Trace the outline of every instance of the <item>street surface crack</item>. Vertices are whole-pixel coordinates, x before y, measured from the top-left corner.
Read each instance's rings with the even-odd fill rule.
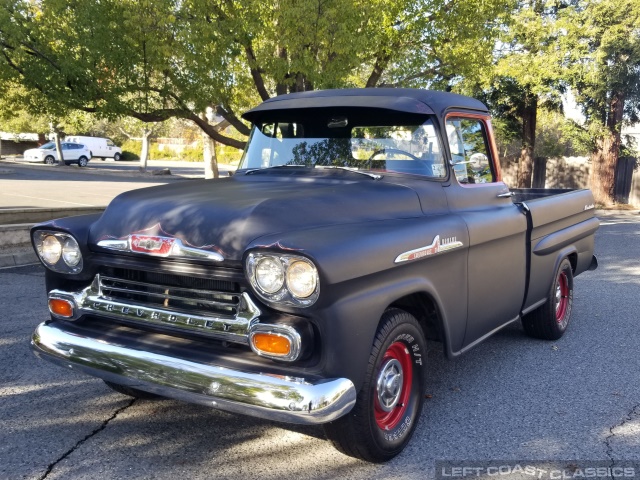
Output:
[[[623,426],[628,422],[633,420],[635,416],[640,416],[640,404],[635,405],[623,419],[621,422],[609,428],[610,433],[605,439],[604,443],[606,448],[605,453],[609,459],[611,468],[615,467],[615,460],[613,456],[613,447],[611,444],[612,439],[616,436],[614,431],[619,428]]]
[[[118,416],[122,412],[135,404],[136,399],[134,398],[125,405],[116,410],[111,416],[102,422],[102,424],[76,443],[75,445],[57,459],[48,465],[47,469],[43,475],[37,478],[39,480],[45,480],[55,467],[58,464],[74,452],[78,447],[97,434],[106,428],[108,424]]]

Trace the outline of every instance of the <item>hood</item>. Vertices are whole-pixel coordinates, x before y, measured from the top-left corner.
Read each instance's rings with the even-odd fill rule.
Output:
[[[122,194],[114,199],[97,222],[91,227],[89,239],[90,248],[95,251],[104,250],[96,244],[102,240],[126,239],[132,234],[179,238],[185,246],[217,251],[227,260],[240,260],[250,242],[262,236],[329,225],[421,216],[422,212],[417,194],[408,187],[367,178],[354,181],[338,177],[351,177],[355,175],[298,176],[292,177],[265,174],[237,175],[231,178],[216,180],[186,181],[163,186],[140,189]]]
[[[45,152],[45,150],[38,148],[34,148],[32,149],[28,149],[23,152],[23,155],[38,153],[39,154]]]

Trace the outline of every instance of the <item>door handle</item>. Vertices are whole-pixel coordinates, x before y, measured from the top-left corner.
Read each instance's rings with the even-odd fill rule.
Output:
[[[500,194],[497,195],[498,198],[507,198],[511,197],[515,195],[515,193],[510,191],[511,192],[508,192]]]

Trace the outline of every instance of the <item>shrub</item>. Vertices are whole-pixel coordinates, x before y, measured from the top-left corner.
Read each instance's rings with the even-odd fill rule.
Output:
[[[133,152],[125,150],[123,150],[121,156],[121,160],[135,161],[140,159],[139,155]]]
[[[183,149],[182,154],[178,154],[178,159],[185,161],[192,162],[199,162],[203,161],[203,157],[204,153],[203,151],[203,147],[199,142],[195,147],[187,146]]]

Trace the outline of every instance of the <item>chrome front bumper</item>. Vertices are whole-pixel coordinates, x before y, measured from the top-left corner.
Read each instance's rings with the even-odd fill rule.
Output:
[[[164,396],[233,412],[284,422],[300,424],[318,424],[332,421],[348,413],[355,404],[356,394],[353,382],[344,378],[319,380],[311,382],[304,379],[261,373],[248,373],[219,366],[200,363],[163,354],[140,350],[132,346],[81,335],[65,329],[65,321],[55,322],[44,322],[37,327],[32,337],[32,347],[37,355],[52,362],[116,383],[125,385]]]

